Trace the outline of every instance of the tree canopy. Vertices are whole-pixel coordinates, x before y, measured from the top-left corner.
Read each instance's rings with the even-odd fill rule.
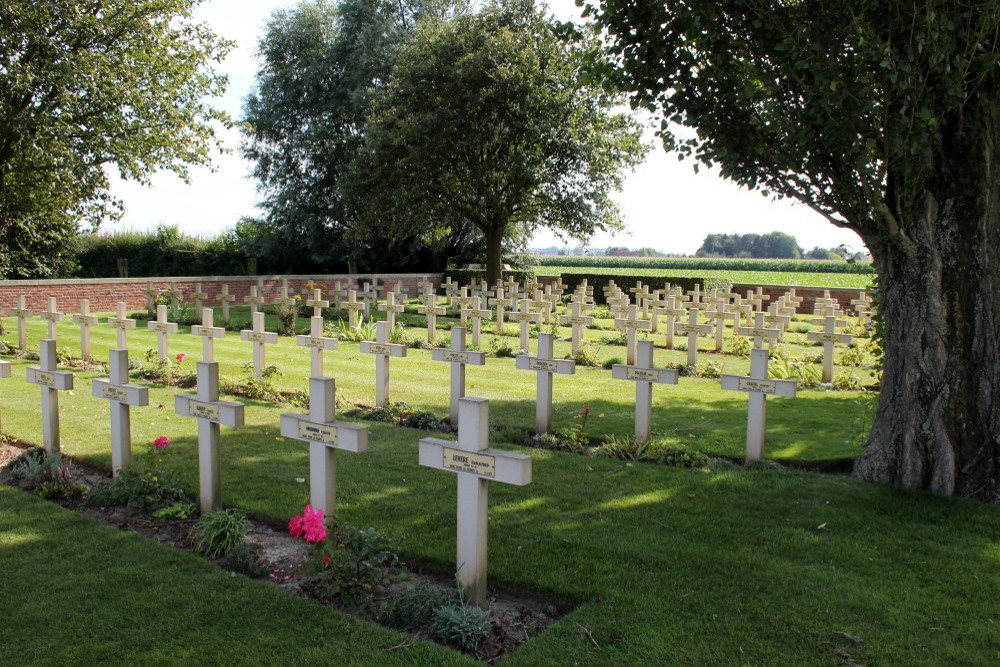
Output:
[[[359,217],[358,234],[387,225],[396,230],[418,230],[431,239],[472,223],[486,239],[488,281],[499,278],[503,240],[542,226],[576,239],[585,239],[595,230],[615,228],[619,224],[616,207],[608,195],[622,185],[622,170],[639,162],[644,154],[638,126],[628,114],[614,110],[619,98],[588,82],[580,55],[571,45],[560,39],[531,0],[511,0],[488,5],[480,13],[461,15],[449,21],[426,21],[399,55],[388,84],[375,99],[352,190]]]
[[[189,17],[191,9],[202,0],[105,0],[97,3],[74,0],[9,0],[0,5],[0,277],[44,277],[66,268],[65,244],[74,237],[81,223],[96,226],[103,218],[116,215],[122,205],[109,194],[108,170],[115,169],[125,179],[145,181],[154,170],[170,169],[185,177],[188,166],[210,164],[210,148],[217,143],[214,122],[229,123],[228,117],[205,103],[205,97],[222,93],[226,81],[212,70],[211,63],[224,57],[231,45]]]
[[[724,175],[742,185],[801,200],[837,225],[855,230],[870,249],[878,272],[884,365],[881,396],[871,435],[855,467],[858,477],[1000,501],[1000,298],[1000,179],[1000,4],[995,0],[910,2],[906,0],[822,0],[815,2],[701,0],[643,3],[632,0],[595,0],[586,10],[608,31],[607,72],[617,88],[629,91],[633,103],[659,114],[664,147],[721,169]]]
[[[797,259],[802,258],[802,250],[798,245],[794,236],[780,232],[772,232],[764,235],[754,234],[711,234],[707,235],[702,245],[696,252],[696,256],[708,256]]]
[[[387,81],[400,48],[414,36],[417,22],[429,17],[441,18],[464,11],[466,0],[311,0],[274,12],[257,47],[261,64],[254,88],[244,102],[245,139],[242,154],[254,163],[252,174],[264,195],[262,223],[270,228],[255,234],[260,241],[279,245],[286,254],[296,255],[317,266],[335,267],[354,259],[370,270],[383,268],[387,257],[396,257],[396,271],[415,261],[414,254],[427,260],[426,254],[444,256],[459,251],[469,240],[460,232],[436,244],[400,243],[382,236],[364,246],[346,237],[356,220],[345,203],[344,182],[355,167],[355,156],[366,135],[372,98]]]

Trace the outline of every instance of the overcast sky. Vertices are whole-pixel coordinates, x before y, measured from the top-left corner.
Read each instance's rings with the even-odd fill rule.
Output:
[[[650,131],[649,139],[653,147],[644,163],[627,177],[623,191],[617,196],[628,232],[614,236],[599,233],[591,241],[591,247],[619,246],[650,247],[671,253],[693,254],[708,233],[766,233],[778,230],[795,236],[802,248],[847,246],[859,251],[864,247],[856,233],[837,228],[806,206],[788,201],[772,201],[757,192],[748,192],[704,169],[698,174],[693,173],[690,161],[680,162],[657,145]],[[124,200],[127,212],[121,221],[103,226],[106,231],[153,229],[160,224],[177,225],[182,231],[208,238],[235,224],[241,216],[258,214],[255,184],[248,177],[249,165],[238,156],[239,134],[236,130],[223,133],[224,142],[234,152],[215,157],[215,173],[205,169],[192,169],[190,185],[170,173],[155,174],[151,188],[113,179],[112,193]],[[237,45],[220,68],[229,78],[229,88],[217,103],[236,118],[240,118],[242,101],[252,87],[257,65],[255,57],[256,43],[266,21],[275,8],[295,6],[298,0],[207,0],[196,10],[196,18],[208,22],[218,34],[236,41]],[[551,11],[561,19],[577,18],[580,12],[572,0],[548,0]],[[536,235],[533,246],[563,245],[554,235],[544,232]]]

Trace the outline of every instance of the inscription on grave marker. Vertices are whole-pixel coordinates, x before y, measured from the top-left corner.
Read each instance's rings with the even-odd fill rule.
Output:
[[[443,460],[443,467],[450,470],[471,473],[490,478],[496,478],[495,457],[446,447],[442,448]]]

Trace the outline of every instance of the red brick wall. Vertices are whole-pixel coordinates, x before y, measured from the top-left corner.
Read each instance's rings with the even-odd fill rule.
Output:
[[[118,301],[125,301],[128,310],[143,310],[146,306],[145,290],[151,279],[145,278],[129,279],[93,279],[26,281],[0,281],[0,308],[8,309],[16,306],[18,296],[25,295],[28,309],[39,311],[46,309],[48,297],[55,297],[60,312],[71,313],[79,312],[80,299],[90,299],[90,311],[101,312],[115,311]],[[303,294],[306,283],[321,284],[332,288],[336,281],[360,289],[363,284],[377,278],[381,295],[394,288],[397,283],[401,283],[410,296],[416,296],[419,282],[426,279],[438,286],[442,280],[441,274],[362,274],[358,275],[285,276],[189,277],[152,279],[153,286],[160,290],[170,289],[172,282],[189,302],[198,282],[207,297],[207,305],[217,306],[222,284],[228,285],[229,293],[236,297],[232,305],[244,305],[243,297],[250,295],[250,287],[263,281],[265,301],[270,302],[279,296],[283,278],[288,280],[289,294]]]

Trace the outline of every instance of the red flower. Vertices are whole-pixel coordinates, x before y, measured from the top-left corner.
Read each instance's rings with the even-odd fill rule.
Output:
[[[186,357],[185,353],[179,353],[176,355],[176,359],[178,363],[182,363]]]
[[[331,559],[329,555],[324,555],[322,559],[323,565],[325,566],[330,564]]]
[[[164,449],[170,444],[170,440],[165,436],[161,436],[154,440],[153,444],[156,448],[160,449]]]

